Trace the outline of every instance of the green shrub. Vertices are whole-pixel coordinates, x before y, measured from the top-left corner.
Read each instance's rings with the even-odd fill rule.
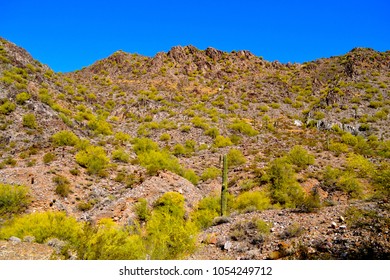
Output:
[[[151,215],[151,211],[149,210],[147,200],[144,198],[140,198],[136,204],[134,205],[134,209],[137,216],[140,221],[148,221]]]
[[[298,169],[303,169],[310,165],[314,164],[315,160],[314,161],[314,156],[310,154],[301,146],[294,146],[287,155],[287,161],[292,164],[298,167]]]
[[[5,159],[4,158],[3,164],[9,165],[12,166],[16,166],[17,162],[17,161],[10,156],[8,157]]]
[[[271,207],[271,203],[269,197],[265,194],[267,193],[256,191],[251,191],[249,192],[245,192],[239,195],[235,200],[234,208],[240,211],[241,212],[250,212],[256,210],[263,210],[267,209]]]
[[[163,133],[160,137],[160,141],[169,141],[171,138],[170,134],[166,133]]]
[[[41,88],[39,91],[38,96],[39,100],[44,103],[50,106],[54,103],[53,102],[51,95],[50,95],[48,90],[45,88]]]
[[[212,127],[205,131],[205,135],[209,136],[214,139],[219,135],[219,131],[216,127]]]
[[[117,132],[114,136],[115,140],[122,144],[127,143],[125,142],[130,142],[131,138],[131,136],[129,134],[121,132]]]
[[[74,146],[79,143],[79,139],[72,131],[66,130],[62,130],[62,131],[55,133],[51,138],[52,142],[57,146]]]
[[[255,222],[257,230],[258,231],[260,235],[269,235],[273,226],[273,224],[269,222],[265,222],[265,221],[260,219],[256,219]]]
[[[225,147],[233,145],[233,144],[229,137],[225,137],[221,135],[218,135],[214,140],[214,146],[218,148]]]
[[[373,177],[374,184],[379,187],[379,189],[383,191],[386,195],[389,195],[390,193],[390,164],[388,163],[382,163],[377,169],[374,174]]]
[[[96,134],[109,135],[113,134],[112,133],[112,127],[103,117],[99,117],[93,119],[88,122],[88,127],[93,130]]]
[[[34,114],[30,113],[27,114],[22,117],[22,122],[23,126],[28,128],[33,129],[37,128],[37,124],[36,119]]]
[[[214,195],[216,196],[210,196],[206,197],[199,201],[196,210],[191,214],[191,218],[194,223],[201,229],[204,229],[211,226],[215,217],[218,217],[220,213],[221,205],[220,196]]]
[[[182,169],[177,158],[166,151],[159,151],[151,150],[151,151],[138,154],[138,158],[141,165],[147,169],[148,174],[152,175],[156,174],[158,170],[168,170],[180,175],[182,174]]]
[[[356,198],[361,197],[363,188],[360,182],[356,177],[355,173],[348,171],[344,171],[334,168],[327,166],[325,169],[323,176],[323,182],[325,186],[332,187],[345,192],[351,196]]]
[[[233,167],[241,165],[245,163],[246,162],[246,158],[245,157],[240,150],[234,149],[230,149],[227,155],[228,165],[229,167]]]
[[[107,166],[109,162],[109,158],[107,156],[105,151],[102,147],[96,146],[88,146],[86,149],[81,151],[76,154],[75,159],[76,157],[76,162],[81,166],[87,168],[88,173],[93,174],[101,174],[101,173]]]
[[[141,260],[146,258],[146,248],[145,243],[140,235],[134,234],[127,229],[116,224],[110,219],[102,219],[97,226],[85,226],[81,238],[77,243],[77,254],[79,259],[88,260]]]
[[[356,178],[354,173],[344,172],[343,172],[341,176],[339,178],[336,184],[337,187],[341,190],[345,192],[354,198],[359,198],[362,196],[363,188],[361,184],[357,178]]]
[[[31,98],[31,95],[25,92],[23,92],[16,95],[16,100],[17,104],[21,104],[22,105],[28,100]]]
[[[322,180],[325,186],[330,187],[332,187],[336,185],[338,179],[342,173],[342,171],[336,168],[333,168],[329,166],[326,166],[324,171],[323,173]]]
[[[201,176],[201,179],[204,181],[206,181],[210,179],[215,179],[220,176],[221,176],[221,170],[215,167],[210,167],[205,169]]]
[[[186,150],[184,146],[181,144],[176,144],[173,148],[173,154],[176,156],[184,155],[186,154]]]
[[[22,212],[28,206],[30,202],[29,194],[29,190],[26,186],[14,185],[4,184],[0,183],[0,217],[5,216],[9,216],[13,214]]]
[[[181,132],[189,132],[191,128],[190,126],[186,125],[185,125],[180,128]]]
[[[235,131],[239,132],[248,136],[254,136],[258,135],[258,131],[254,129],[253,128],[251,125],[243,120],[235,119],[232,124],[229,125],[229,128]]]
[[[45,212],[41,213],[34,213],[20,217],[14,218],[13,220],[6,222],[2,228],[0,228],[0,238],[7,239],[13,235],[22,239],[27,236],[34,236],[36,242],[41,243],[45,242],[51,238],[57,238],[61,240],[77,243],[79,237],[82,232],[82,224],[77,222],[75,218],[66,216],[66,214],[62,212]]]
[[[79,210],[84,212],[89,210],[92,209],[93,205],[94,204],[90,202],[92,201],[85,202],[87,201],[82,201],[77,204],[78,211]]]
[[[329,150],[333,152],[338,156],[342,153],[347,153],[348,151],[348,146],[346,144],[337,142],[331,142],[329,146]]]
[[[136,138],[132,140],[133,146],[133,150],[134,150],[136,154],[138,154],[151,151],[157,151],[158,149],[158,144],[152,140],[148,138]]]
[[[348,155],[346,162],[347,171],[348,169],[350,172],[354,172],[363,178],[367,177],[370,178],[374,173],[375,168],[373,163],[372,163],[362,155],[357,155],[352,153]]]
[[[318,188],[313,188],[311,192],[306,196],[303,202],[302,209],[307,212],[313,212],[320,208],[321,206],[321,202],[319,193],[317,189]]]
[[[186,140],[185,144],[186,154],[189,155],[195,152],[196,146],[196,142],[193,140]]]
[[[342,142],[350,146],[354,146],[358,143],[358,139],[355,137],[357,136],[355,136],[350,133],[347,133],[343,134],[341,138]]]
[[[194,223],[185,220],[184,197],[177,193],[170,192],[166,193],[156,201],[152,215],[146,226],[147,236],[146,238],[151,259],[178,259],[194,251],[196,247],[196,239],[197,229]]]
[[[190,121],[193,123],[194,127],[199,128],[201,128],[205,130],[208,129],[209,125],[208,125],[206,120],[205,119],[201,117],[196,116]]]
[[[199,181],[199,178],[194,171],[195,170],[190,169],[186,169],[184,172],[183,177],[185,178],[192,183],[192,184],[197,185]]]
[[[56,176],[52,179],[56,186],[55,193],[63,197],[67,197],[70,192],[70,183],[67,178],[66,178],[62,176]]]
[[[54,154],[50,152],[46,153],[43,157],[43,162],[46,164],[48,164],[56,159],[56,158],[55,154]]]
[[[283,158],[279,158],[274,160],[269,164],[265,178],[269,181],[270,185],[270,191],[271,197],[275,203],[279,203],[283,206],[293,208],[299,206],[302,202],[304,197],[302,188],[301,187],[296,180],[294,171],[291,165]]]
[[[127,154],[123,148],[118,148],[120,149],[115,150],[112,152],[112,156],[113,160],[115,160],[126,163],[129,162],[130,157],[128,153]]]
[[[0,114],[4,114],[7,115],[14,111],[16,109],[16,105],[10,101],[8,100],[7,100],[1,105],[0,106]],[[1,103],[1,99],[0,101]]]

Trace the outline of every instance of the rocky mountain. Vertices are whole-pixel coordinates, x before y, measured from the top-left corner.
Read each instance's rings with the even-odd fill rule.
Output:
[[[202,224],[198,248],[185,258],[217,259],[222,258],[388,258],[390,254],[388,198],[390,175],[390,133],[388,117],[390,106],[390,52],[380,52],[365,48],[356,48],[342,56],[321,59],[301,64],[269,62],[246,51],[224,52],[211,48],[200,50],[193,46],[178,46],[150,57],[120,51],[81,70],[69,73],[57,73],[33,58],[24,50],[0,38],[0,180],[1,186],[27,186],[31,202],[21,212],[63,211],[80,221],[95,223],[103,218],[109,218],[119,225],[129,225],[140,219],[134,207],[145,198],[149,208],[153,208],[157,199],[167,192],[178,192],[185,198],[186,219],[191,221],[194,211],[200,211],[205,198],[218,198],[221,187],[221,155],[229,154],[229,217],[219,218],[211,214],[210,223]],[[10,211],[3,213],[3,223],[18,213]],[[7,204],[0,201],[0,208]]]

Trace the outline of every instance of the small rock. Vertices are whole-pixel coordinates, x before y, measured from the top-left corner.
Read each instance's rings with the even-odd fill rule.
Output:
[[[337,223],[336,222],[332,222],[331,224],[331,228],[335,228],[333,229],[337,228]]]
[[[345,220],[346,219],[342,216],[340,216],[339,219],[340,222],[344,222]]]
[[[294,120],[294,125],[300,127],[304,124],[299,120]]]
[[[17,237],[13,236],[9,238],[9,241],[13,243],[14,244],[16,244],[21,243],[21,239]]]
[[[308,252],[309,254],[313,254],[316,253],[316,249],[312,247],[308,247]]]
[[[33,236],[25,236],[23,240],[25,242],[31,243],[35,241],[35,237]]]
[[[232,242],[228,241],[226,241],[224,245],[224,250],[225,250],[229,251],[232,247]]]
[[[344,230],[348,227],[346,225],[342,225],[338,228]]]

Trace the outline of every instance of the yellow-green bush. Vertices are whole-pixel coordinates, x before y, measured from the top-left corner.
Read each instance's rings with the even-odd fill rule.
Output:
[[[202,129],[206,130],[210,127],[209,126],[207,122],[204,118],[196,116],[190,121],[193,123],[194,127],[198,128],[202,128]]]
[[[70,191],[70,183],[68,179],[62,176],[56,175],[58,176],[53,177],[53,181],[56,185],[55,193],[63,197],[67,197]]]
[[[221,208],[221,201],[220,194],[215,195],[211,195],[206,197],[199,201],[197,206],[195,210],[191,214],[191,220],[195,223],[198,228],[203,229],[210,227],[213,223],[214,218],[220,216]],[[227,209],[229,213],[233,208],[233,196],[228,193]]]
[[[147,245],[149,254],[152,259],[178,259],[192,252],[196,247],[196,241],[197,229],[194,223],[186,220],[184,216],[185,212],[184,205],[184,197],[177,193],[170,192],[165,194],[157,200],[151,217],[146,226],[147,236]]]
[[[304,196],[302,188],[297,181],[295,177],[295,173],[291,165],[283,158],[279,158],[274,160],[269,164],[266,175],[264,178],[269,182],[270,186],[270,192],[273,202],[281,204],[282,206],[294,208],[302,204]]]
[[[176,156],[184,155],[186,154],[186,150],[184,146],[181,144],[176,144],[173,148],[173,154]]]
[[[54,154],[50,152],[46,153],[43,157],[43,162],[46,164],[48,164],[56,159],[56,158],[55,154]]]
[[[77,242],[77,253],[79,259],[88,260],[138,260],[146,258],[146,250],[144,241],[140,235],[130,232],[126,228],[116,225],[111,219],[102,219],[96,227],[89,226],[85,226],[83,234]]]
[[[358,141],[357,137],[353,135],[350,133],[346,133],[341,136],[341,138],[342,142],[350,146],[355,146],[358,142]]]
[[[109,158],[107,156],[105,151],[102,147],[96,146],[89,146],[84,150],[82,150],[76,154],[75,159],[76,157],[76,162],[81,166],[87,168],[87,171],[91,174],[98,174],[102,172],[107,166],[109,162]]]
[[[314,164],[315,160],[314,161],[314,156],[310,154],[301,146],[296,145],[292,148],[287,155],[287,161],[292,164],[296,166],[297,166],[298,169],[303,169],[307,167],[309,165]]]
[[[45,212],[41,213],[34,213],[15,218],[6,222],[2,228],[0,228],[0,239],[7,239],[12,236],[23,238],[26,236],[34,236],[37,243],[42,243],[51,238],[57,238],[61,240],[77,243],[79,237],[82,232],[82,224],[77,222],[75,218],[69,217],[64,212]]]
[[[209,136],[214,139],[219,135],[219,131],[218,128],[214,127],[212,127],[205,131],[205,135]]]
[[[96,134],[111,135],[112,133],[112,126],[102,117],[97,117],[99,118],[95,118],[88,122],[88,127],[93,130]]]
[[[159,151],[151,150],[151,151],[138,154],[139,163],[146,168],[148,173],[152,175],[156,174],[158,170],[168,170],[180,175],[182,174],[182,168],[177,158],[166,151]]]
[[[192,184],[197,185],[198,181],[199,183],[199,178],[195,172],[194,170],[190,169],[186,169],[183,174],[183,177],[190,181]]]
[[[232,124],[229,125],[229,128],[235,131],[239,132],[248,136],[256,136],[259,132],[256,130],[248,123],[243,120],[237,119],[235,119]]]
[[[112,152],[112,156],[113,160],[115,160],[126,163],[129,162],[130,157],[128,153],[127,154],[123,148],[118,148],[120,149],[115,150]]]
[[[246,162],[246,158],[245,157],[240,150],[234,149],[230,149],[227,155],[228,165],[229,167],[233,167],[241,165],[245,163]]]
[[[343,191],[347,193],[352,197],[360,197],[362,194],[363,188],[360,182],[356,177],[355,173],[350,171],[343,171],[339,169],[327,166],[324,171],[323,176],[323,181],[324,185],[328,187],[332,187]]]
[[[361,155],[357,155],[352,153],[350,154],[349,154],[346,160],[346,164],[347,170],[348,170],[352,172],[358,171],[356,173],[359,177],[363,178],[370,177],[374,174],[375,167],[373,163],[371,163],[368,159]]]
[[[122,144],[127,143],[125,142],[130,142],[131,138],[132,137],[128,134],[123,132],[117,132],[116,134],[115,132],[114,138],[116,141]]]
[[[133,144],[133,150],[138,154],[151,151],[157,151],[158,149],[158,144],[152,140],[148,138],[134,138],[132,142]]]
[[[210,167],[205,169],[201,176],[201,179],[204,181],[206,181],[210,179],[214,179],[221,175],[221,170],[215,167]]]
[[[144,198],[140,198],[136,204],[134,206],[134,210],[137,216],[140,221],[146,221],[150,218],[151,212],[148,207],[148,204],[146,199]]]
[[[15,110],[16,109],[16,105],[10,101],[9,100],[3,101],[0,100],[0,103],[3,103],[0,106],[0,114],[5,114],[5,115],[9,114]]]
[[[62,130],[62,131],[55,133],[51,138],[52,142],[57,146],[74,146],[79,143],[79,139],[72,131],[66,130]]]
[[[29,190],[27,187],[18,185],[0,184],[0,216],[8,216],[12,214],[21,212],[29,205],[30,201],[29,194]]]
[[[214,146],[218,148],[229,146],[233,145],[233,144],[229,137],[225,137],[221,135],[218,135],[214,140]]]
[[[161,133],[160,140],[161,141],[168,141],[172,138],[171,137],[168,133],[163,133],[162,135]]]
[[[258,229],[259,234],[264,235],[269,235],[271,231],[273,224],[269,222],[265,222],[265,221],[260,219],[256,219],[254,222],[256,225],[257,231]]]
[[[23,126],[28,128],[33,129],[37,128],[37,124],[36,119],[34,114],[30,113],[27,114],[22,117],[22,122]]]
[[[271,203],[270,199],[265,192],[255,191],[248,191],[250,192],[245,192],[240,194],[235,200],[234,204],[234,208],[242,212],[247,212],[257,210],[263,210],[268,209],[271,207]]]
[[[31,95],[25,92],[23,92],[16,95],[16,101],[17,103],[22,105],[28,100],[31,98]]]
[[[329,150],[335,153],[337,156],[341,154],[342,153],[347,153],[348,151],[348,146],[346,144],[337,142],[331,142],[329,146]]]
[[[390,193],[390,164],[388,163],[382,163],[377,169],[374,174],[373,177],[374,184],[379,187],[379,189],[385,193],[387,195],[389,195]]]

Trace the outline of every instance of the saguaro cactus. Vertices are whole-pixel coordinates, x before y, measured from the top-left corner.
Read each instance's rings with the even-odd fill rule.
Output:
[[[224,155],[223,156],[223,161],[222,176],[222,180],[221,199],[221,216],[226,216],[227,206],[227,198],[228,186],[227,171],[228,167],[227,158],[226,154]]]

